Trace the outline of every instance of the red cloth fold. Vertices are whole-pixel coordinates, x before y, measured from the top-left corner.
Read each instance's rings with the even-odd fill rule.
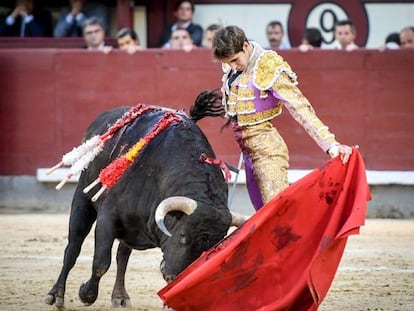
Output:
[[[333,280],[349,235],[359,233],[359,227],[364,224],[367,205],[370,195],[366,179],[364,162],[355,148],[348,164],[343,165],[338,157],[312,172],[286,189],[258,211],[241,227],[215,246],[203,254],[171,283],[157,293],[166,304],[177,311],[203,311],[304,310],[316,310],[325,297]]]

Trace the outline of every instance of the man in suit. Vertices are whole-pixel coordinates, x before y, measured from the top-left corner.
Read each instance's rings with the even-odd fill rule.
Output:
[[[179,0],[175,6],[174,15],[177,19],[175,23],[167,27],[162,34],[160,40],[160,47],[169,48],[170,46],[169,40],[170,40],[172,32],[178,28],[182,28],[186,29],[189,33],[193,42],[197,46],[201,46],[203,37],[203,28],[199,25],[192,22],[194,11],[194,5],[192,1],[184,0]]]
[[[52,20],[51,13],[47,10],[43,9],[39,6],[36,5],[34,0],[16,0],[14,9],[9,13],[5,19],[0,22],[0,36],[27,37],[46,37],[52,35]]]
[[[109,9],[105,5],[84,0],[70,0],[70,6],[65,7],[61,10],[58,21],[55,27],[54,32],[54,37],[81,37],[83,34],[83,25],[86,20],[91,17],[95,17],[99,19],[103,27],[106,34],[110,33],[109,32]]]

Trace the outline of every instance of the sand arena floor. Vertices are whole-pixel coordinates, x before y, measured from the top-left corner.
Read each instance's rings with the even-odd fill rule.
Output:
[[[325,311],[338,310],[400,310],[409,311],[414,310],[414,220],[368,219],[359,236],[351,236],[331,289],[319,310]],[[44,304],[44,297],[54,283],[60,270],[67,238],[68,214],[0,214],[0,221],[0,310],[9,311],[22,311],[55,310],[54,307]],[[128,267],[126,285],[132,300],[132,310],[162,310],[162,302],[156,294],[165,284],[158,269],[161,256],[159,249],[144,251],[134,251]],[[92,234],[86,240],[80,256],[68,279],[65,300],[65,310],[99,311],[112,310],[110,299],[115,273],[115,261],[113,256],[111,268],[101,281],[98,299],[94,305],[85,308],[77,296],[79,286],[89,278],[94,244]],[[113,254],[117,251],[115,243]]]

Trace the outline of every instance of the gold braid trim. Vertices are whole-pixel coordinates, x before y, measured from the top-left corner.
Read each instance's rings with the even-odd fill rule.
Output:
[[[338,144],[333,133],[331,133],[328,128],[317,116],[311,104],[305,96],[301,92],[297,86],[295,86],[287,75],[282,74],[274,87],[275,91],[285,99],[284,105],[291,115],[306,131],[320,147],[322,150],[326,151],[334,145]]]
[[[239,126],[253,125],[261,123],[265,121],[273,119],[273,118],[281,113],[282,109],[282,105],[275,107],[265,111],[259,112],[239,114],[237,114],[237,118]]]
[[[282,57],[275,52],[271,51],[265,50],[258,58],[254,67],[253,72],[253,82],[256,87],[260,90],[265,90],[270,89],[282,73],[285,71],[294,84],[297,84],[297,78],[296,74],[292,71],[288,63],[285,62]]]

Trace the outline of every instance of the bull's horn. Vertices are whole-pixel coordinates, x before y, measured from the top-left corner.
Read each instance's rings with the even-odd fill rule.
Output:
[[[197,207],[197,202],[190,198],[182,196],[172,196],[174,197],[169,197],[160,202],[155,212],[155,220],[157,225],[161,230],[163,232],[168,236],[172,236],[171,234],[165,226],[164,222],[164,218],[169,212],[174,211],[181,211],[188,215],[193,213]]]
[[[244,215],[231,211],[232,221],[231,225],[234,226],[239,227],[245,223],[249,218],[249,216]]]

